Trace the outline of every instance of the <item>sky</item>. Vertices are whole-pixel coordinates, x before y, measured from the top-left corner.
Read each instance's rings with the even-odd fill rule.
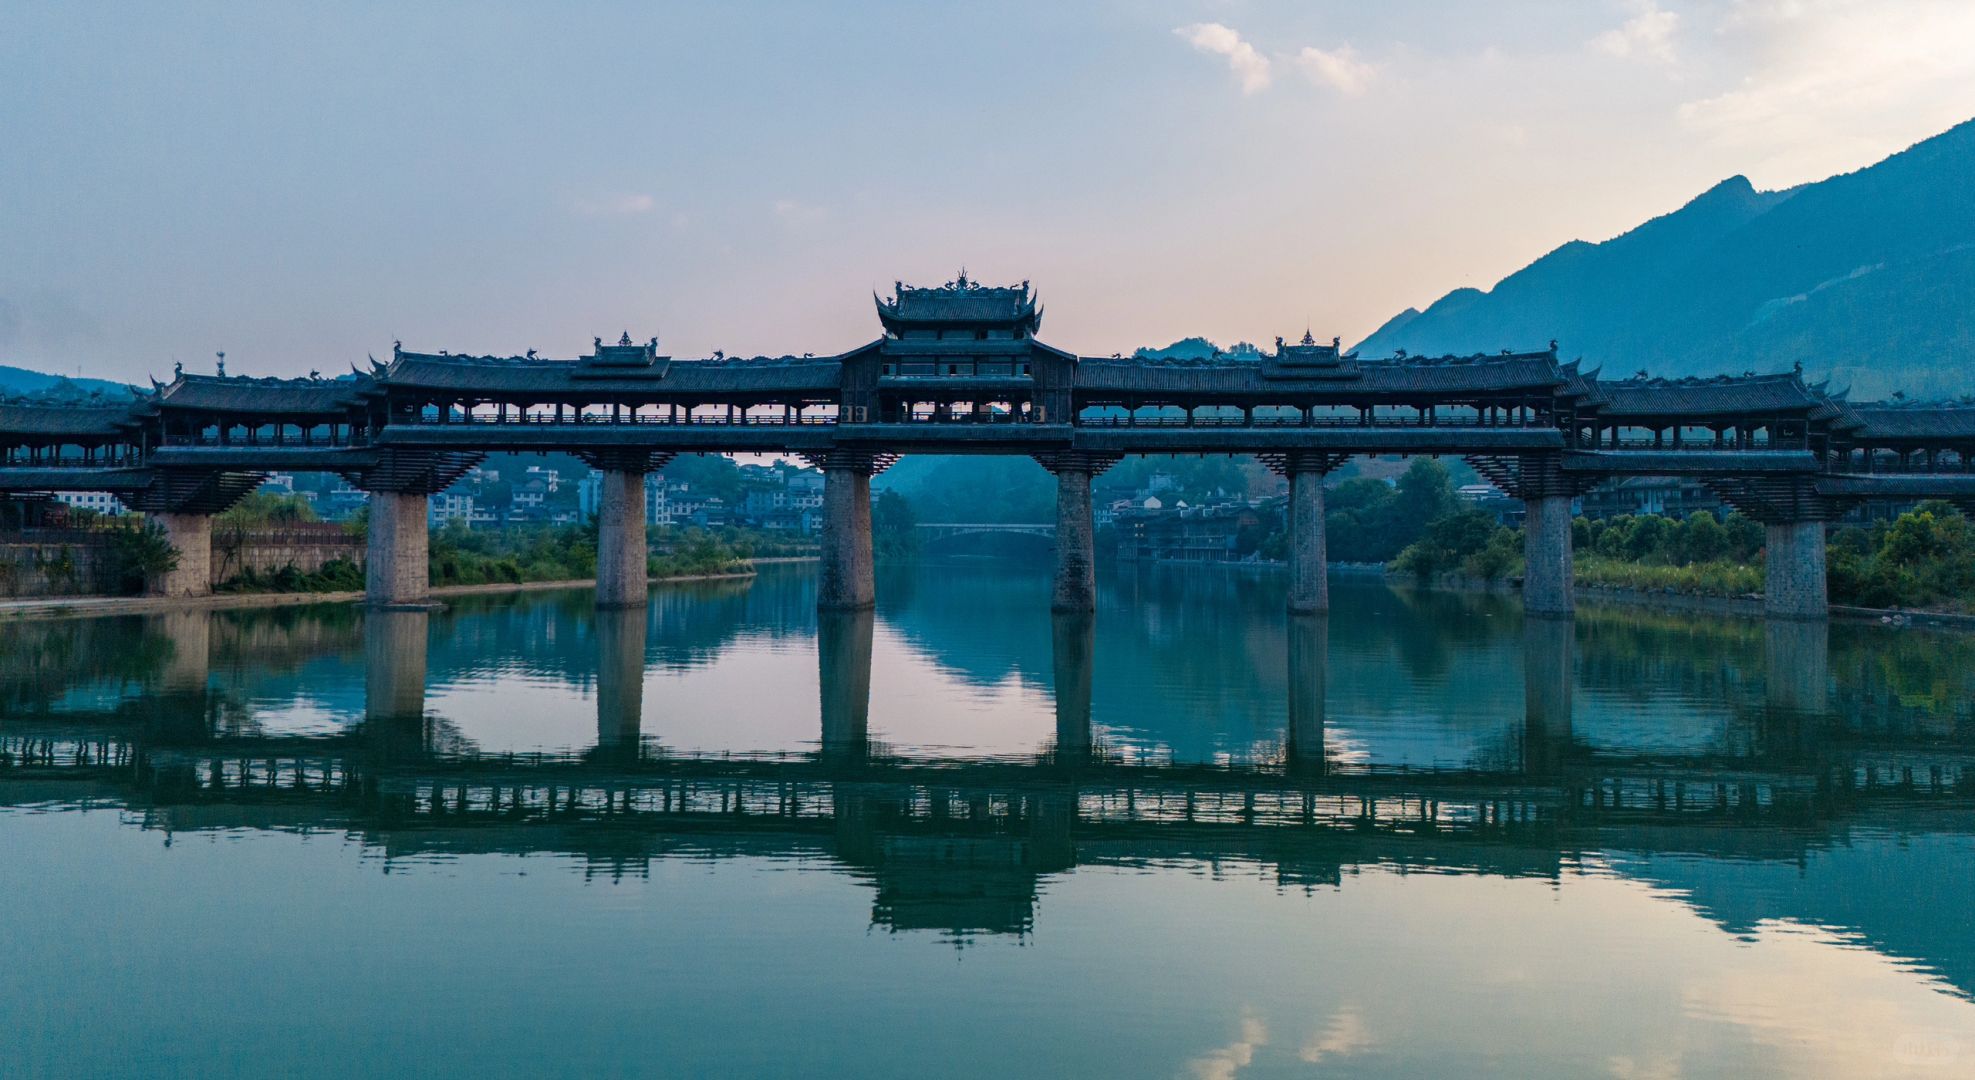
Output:
[[[1047,308],[1042,337],[1058,347],[1102,355],[1201,334],[1223,344],[1302,332],[1358,340],[1390,316],[1461,286],[1485,287],[1563,242],[1607,239],[1739,172],[1768,189],[1856,169],[1975,115],[1975,4],[1964,0],[1509,0],[1505,2],[1156,0],[665,4],[119,4],[12,0],[0,7],[0,363],[128,380],[210,367],[222,349],[234,374],[336,373],[392,348],[574,357],[623,330],[681,356],[842,352],[878,336],[871,292],[968,276],[991,283],[1033,280]]]

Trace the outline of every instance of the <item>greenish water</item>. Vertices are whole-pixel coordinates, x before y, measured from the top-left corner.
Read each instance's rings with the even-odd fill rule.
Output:
[[[1869,626],[1811,626],[1596,607],[1570,621],[1524,620],[1513,597],[1415,593],[1340,579],[1327,620],[1288,620],[1278,580],[1201,570],[1126,572],[1104,578],[1094,620],[1051,619],[1046,572],[987,562],[892,568],[874,616],[817,618],[810,574],[781,567],[755,581],[664,589],[644,612],[596,614],[585,593],[473,598],[431,617],[330,608],[40,622],[0,627],[0,1076],[337,1076],[1968,1076],[1975,1065],[1975,639]]]

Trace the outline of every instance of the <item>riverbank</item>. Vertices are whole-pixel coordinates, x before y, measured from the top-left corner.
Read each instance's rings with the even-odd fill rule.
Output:
[[[255,609],[362,602],[364,595],[360,590],[322,593],[232,593],[195,597],[61,597],[42,599],[0,601],[0,621],[152,614],[181,611]],[[430,595],[436,600],[466,596],[587,588],[594,588],[594,578],[432,587]],[[813,556],[785,556],[750,560],[749,569],[731,572],[660,576],[649,579],[652,585],[750,579],[758,566],[817,561]]]

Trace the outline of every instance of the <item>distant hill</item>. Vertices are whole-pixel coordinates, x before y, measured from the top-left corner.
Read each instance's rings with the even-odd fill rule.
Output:
[[[1741,175],[1723,181],[1679,209],[1603,243],[1568,242],[1487,290],[1455,289],[1424,310],[1402,311],[1356,347],[1366,355],[1468,353],[1541,347],[1557,338],[1562,353],[1617,376],[1644,369],[1663,376],[1783,370],[1800,361],[1810,376],[1854,387],[1854,398],[1880,397],[1899,389],[1926,397],[1975,390],[1975,120],[1861,170],[1785,191],[1759,192]]]
[[[134,396],[136,389],[125,384],[104,380],[53,375],[13,366],[0,365],[0,395],[52,393],[57,396],[84,397],[100,389],[105,395]]]

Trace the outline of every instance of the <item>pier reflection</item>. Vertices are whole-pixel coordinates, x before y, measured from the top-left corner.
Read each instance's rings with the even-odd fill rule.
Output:
[[[1287,721],[1285,756],[1291,768],[1299,774],[1321,774],[1324,770],[1324,732],[1329,654],[1329,621],[1327,615],[1292,615],[1288,620],[1287,634],[1288,670]]]
[[[647,608],[600,608],[593,617],[597,654],[596,700],[597,716],[597,749],[599,753],[635,752],[642,738],[648,619]]]
[[[817,614],[817,648],[820,700],[820,744],[824,753],[833,758],[852,760],[863,758],[869,751],[869,719],[875,615],[870,610],[858,611],[824,611]]]
[[[1366,866],[1551,879],[1581,862],[1619,860],[1648,880],[1707,896],[1724,921],[1795,917],[1848,928],[1926,962],[1975,993],[1975,949],[1942,902],[1852,904],[1839,898],[1901,889],[1895,878],[1775,888],[1743,867],[1793,868],[1890,835],[1975,836],[1975,644],[1798,623],[1750,623],[1588,608],[1575,619],[1528,620],[1455,598],[1333,592],[1334,614],[1285,619],[1273,599],[1251,611],[1238,582],[1218,596],[1220,617],[1141,582],[1144,617],[1040,617],[920,609],[816,614],[801,591],[769,583],[767,596],[707,589],[698,606],[659,595],[647,610],[594,611],[585,597],[423,612],[185,612],[166,618],[46,622],[0,627],[0,803],[125,806],[140,827],[172,831],[227,828],[340,830],[387,859],[482,852],[561,855],[590,873],[635,873],[676,856],[817,859],[871,883],[874,924],[957,936],[1030,930],[1050,875],[1179,859],[1265,866],[1282,885],[1340,884]],[[1049,690],[1054,729],[1027,752],[936,756],[873,740],[872,695],[893,669],[873,670],[881,621],[886,642],[969,660],[941,668],[970,687],[999,685],[1009,672]],[[738,640],[767,640],[763,657],[813,645],[819,690],[814,704],[759,690],[815,733],[804,751],[685,753],[668,750],[645,706],[648,682],[700,673]],[[446,694],[492,670],[522,688],[595,685],[595,744],[527,755],[485,749],[464,734]],[[1176,665],[1220,666],[1212,720],[1226,729],[1256,721],[1264,752],[1180,754],[1199,722],[1199,701],[1162,702],[1147,687]],[[1417,766],[1407,739],[1467,748],[1452,765]],[[332,718],[309,726],[292,719],[304,704]],[[950,597],[928,586],[909,603],[936,606]],[[955,604],[986,602],[962,583]]]

